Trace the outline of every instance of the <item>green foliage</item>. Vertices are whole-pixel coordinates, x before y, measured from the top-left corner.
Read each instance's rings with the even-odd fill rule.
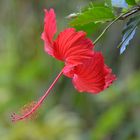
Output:
[[[140,1],[140,0],[135,0],[136,3],[139,3]]]
[[[105,0],[105,5],[109,6],[107,7],[112,7],[112,3],[111,0]]]
[[[94,24],[96,23],[88,23],[88,24],[73,26],[78,30],[82,30],[86,32],[88,36],[92,36],[94,33],[95,31],[96,33],[96,29],[97,31],[100,26],[100,23]]]
[[[123,36],[122,41],[119,46],[121,46],[120,51],[121,54],[124,52],[130,41],[131,40],[132,40],[135,34],[137,26],[138,27],[140,23],[140,15],[137,16],[133,17],[127,22],[126,26],[123,31]]]
[[[69,23],[73,26],[80,25],[82,25],[92,23],[102,23],[112,20],[114,17],[114,15],[112,11],[109,7],[103,6],[92,6],[94,7],[89,7],[88,9],[83,11],[82,13],[78,14],[78,17],[77,17],[73,20]]]
[[[127,4],[131,5],[135,5],[136,4],[135,0],[126,0]]]
[[[57,139],[64,140],[79,140],[81,139],[80,132],[81,134],[81,130],[80,128],[82,127],[81,122],[81,120],[75,113],[68,111],[61,106],[57,106],[56,108],[52,108],[43,119],[43,123],[36,123],[32,121],[22,122],[17,123],[19,124],[12,124],[13,126],[12,131],[9,132],[8,135],[1,136],[1,140],[23,140],[27,139],[31,140],[42,140],[46,139],[53,140]]]
[[[93,34],[95,33],[98,28],[103,23],[107,22],[111,20],[115,17],[113,13],[112,8],[109,6],[112,6],[107,4],[110,4],[109,1],[105,4],[108,6],[104,6],[104,4],[98,4],[90,3],[89,6],[84,7],[86,8],[83,8],[81,13],[76,13],[77,17],[71,20],[70,25],[74,27],[78,30],[82,30],[86,32],[87,32],[88,36],[92,35]]]
[[[92,138],[90,139],[94,139],[96,140],[100,139],[104,139],[108,136],[110,132],[113,132],[116,128],[120,127],[119,126],[122,122],[124,118],[126,112],[125,103],[123,102],[124,103],[114,104],[114,106],[112,106],[101,115],[100,116],[98,120],[97,119],[95,127],[92,131]]]

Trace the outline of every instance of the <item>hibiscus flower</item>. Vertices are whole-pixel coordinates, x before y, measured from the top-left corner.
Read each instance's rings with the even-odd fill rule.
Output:
[[[112,70],[105,64],[104,63],[104,59],[101,53],[100,52],[96,52],[92,49],[94,49],[94,45],[91,40],[86,37],[86,33],[82,31],[78,31],[78,32],[73,28],[68,28],[61,32],[55,40],[54,41],[54,36],[57,30],[55,13],[53,9],[50,9],[49,11],[45,9],[44,28],[44,30],[41,37],[43,39],[45,52],[57,59],[64,62],[64,67],[58,75],[44,95],[40,98],[38,102],[34,102],[28,107],[26,107],[26,111],[24,111],[24,113],[20,115],[16,115],[14,112],[12,115],[12,120],[15,121],[22,120],[29,117],[31,115],[37,110],[48,95],[54,86],[57,81],[61,76],[63,74],[68,77],[71,78],[74,86],[79,92],[88,92],[94,94],[96,94],[104,90],[112,84],[112,82],[116,79],[116,75],[112,74]]]

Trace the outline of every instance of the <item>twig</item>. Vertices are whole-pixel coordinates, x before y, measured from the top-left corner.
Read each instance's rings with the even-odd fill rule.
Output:
[[[112,24],[113,24],[118,20],[123,20],[130,16],[131,15],[132,15],[138,12],[139,10],[140,12],[140,6],[136,6],[138,7],[135,7],[129,10],[128,12],[121,14],[117,17],[108,25],[107,26],[97,38],[94,42],[95,45],[99,40],[109,28]]]

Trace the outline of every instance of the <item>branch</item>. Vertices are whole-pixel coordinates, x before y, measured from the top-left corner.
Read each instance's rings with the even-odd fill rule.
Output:
[[[138,12],[139,10],[140,12],[140,6],[138,6],[131,9],[131,10],[123,14],[119,19],[119,20],[123,20],[132,15]]]
[[[131,9],[125,13],[121,14],[117,17],[108,25],[107,26],[97,38],[94,42],[95,45],[99,40],[110,27],[110,26],[116,22],[116,21],[120,20],[124,20],[128,17],[140,11],[140,6],[136,6],[138,7],[135,7]]]

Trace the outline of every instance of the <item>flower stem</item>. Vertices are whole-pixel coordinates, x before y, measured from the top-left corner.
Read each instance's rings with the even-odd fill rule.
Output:
[[[49,88],[45,93],[34,106],[34,107],[31,108],[28,112],[23,115],[17,115],[14,113],[11,115],[12,119],[13,122],[25,119],[26,118],[33,114],[40,106],[45,99],[49,94],[52,89],[58,80],[61,76],[63,72],[63,68],[61,71],[55,79]]]
[[[140,11],[140,7],[138,6],[136,7],[135,7],[131,9],[125,13],[120,14],[119,16],[114,19],[111,23],[106,26],[108,27],[105,27],[105,28],[102,32],[97,38],[94,42],[94,44],[96,44],[104,34],[110,27],[110,26],[116,22],[118,20],[123,20],[131,15],[136,13],[136,12]]]

